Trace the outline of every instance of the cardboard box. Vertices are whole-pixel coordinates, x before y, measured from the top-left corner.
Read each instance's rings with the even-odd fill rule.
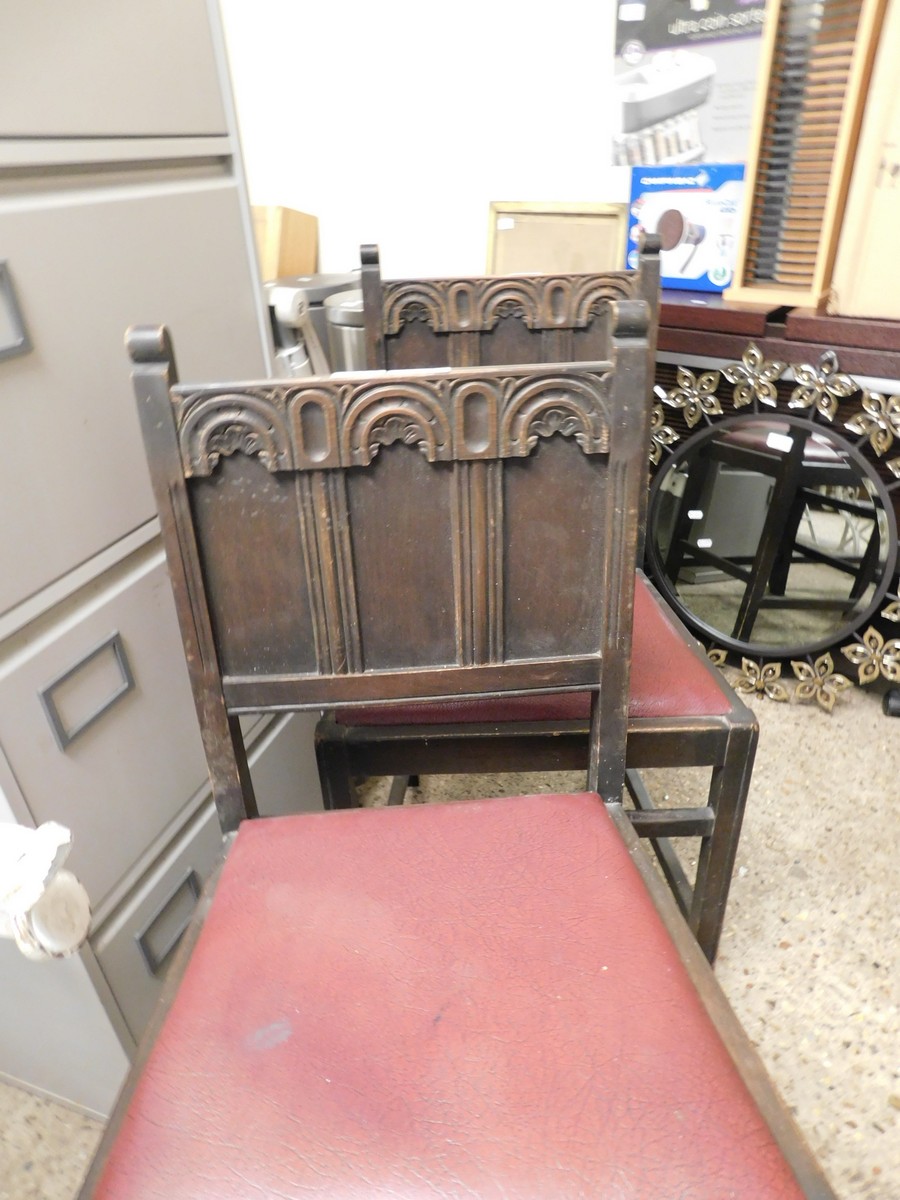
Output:
[[[900,51],[900,3],[890,5],[882,30],[872,79],[868,94],[848,199],[841,229],[828,312],[839,315],[900,319],[900,291],[895,284],[900,258],[900,92],[896,80]]]
[[[254,231],[262,281],[270,281],[287,276],[308,275],[316,272],[318,264],[318,222],[315,216],[280,206],[253,206],[252,211]]]
[[[743,194],[743,163],[634,167],[632,173],[626,267],[637,267],[637,245],[642,230],[659,234],[662,242],[661,260],[661,285],[666,288],[721,292],[733,279]]]

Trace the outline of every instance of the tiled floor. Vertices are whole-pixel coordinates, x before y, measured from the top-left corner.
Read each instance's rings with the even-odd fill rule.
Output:
[[[0,1200],[68,1200],[75,1196],[102,1130],[102,1123],[0,1082]]]
[[[856,690],[845,694],[831,717],[809,706],[752,701],[761,721],[761,741],[717,969],[720,981],[843,1200],[899,1200],[900,1188],[900,909],[897,883],[900,843],[900,723],[882,716],[878,696]],[[74,1196],[100,1129],[97,1123],[11,1088],[0,1087],[0,1200],[62,1200]],[[473,795],[475,787],[459,779],[426,781],[428,796]],[[650,779],[652,789],[673,799],[691,780],[656,772]],[[561,780],[504,777],[497,781],[513,791],[560,785]],[[480,780],[480,794],[495,790],[492,782]]]

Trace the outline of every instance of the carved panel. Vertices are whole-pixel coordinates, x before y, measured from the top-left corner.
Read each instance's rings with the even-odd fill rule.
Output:
[[[453,390],[453,429],[456,457],[463,460],[495,457],[498,453],[500,397],[499,388],[495,386],[486,386],[483,380],[460,383]]]
[[[355,582],[344,479],[339,473],[300,473],[297,482],[297,497],[306,577],[308,583],[318,670],[326,675],[361,670],[362,655],[360,643]]]
[[[497,462],[460,464],[455,480],[454,513],[454,536],[456,547],[454,558],[457,621],[457,654],[462,665],[482,664],[501,661],[503,656],[503,514],[502,465]]]
[[[335,656],[332,652],[327,614],[328,584],[326,580],[327,569],[322,562],[319,531],[327,512],[322,515],[320,502],[321,488],[315,486],[317,482],[316,476],[308,473],[300,473],[296,479],[297,503],[305,575],[309,594],[312,629],[317,666],[320,673],[328,674],[334,671]]]
[[[368,465],[382,445],[389,445],[397,441],[417,446],[430,462],[452,458],[450,426],[441,401],[442,383],[433,381],[386,383],[380,381],[372,385],[365,384],[353,389],[342,417],[341,443],[342,459],[348,465]]]
[[[287,400],[296,467],[310,469],[339,466],[341,461],[338,425],[338,406],[332,393],[327,388],[304,388]]]
[[[569,275],[554,277],[518,277],[386,282],[382,284],[383,312],[383,329],[386,334],[397,334],[404,323],[417,320],[426,322],[437,333],[483,332],[492,329],[503,316],[518,315],[531,330],[583,328],[599,313],[604,302],[634,298],[637,294],[637,275],[627,272],[610,272],[596,275]]]
[[[295,382],[238,393],[233,390],[173,391],[180,448],[186,477],[211,475],[222,456],[238,452],[257,457],[269,471],[302,471],[369,465],[382,447],[399,441],[419,449],[430,462],[528,456],[539,438],[557,434],[574,438],[586,454],[604,454],[609,452],[608,375],[582,371],[554,371],[542,376],[500,369],[387,380],[317,382],[308,389]]]
[[[179,439],[185,476],[209,476],[223,455],[229,455],[239,451],[248,455],[258,455],[269,471],[290,470],[294,464],[290,437],[284,415],[277,401],[277,389],[233,393],[194,393],[183,397],[178,406]]]
[[[586,454],[608,454],[610,435],[606,393],[603,376],[547,376],[536,380],[532,379],[512,392],[505,404],[501,423],[499,452],[501,456],[527,456],[534,448],[539,437],[550,437],[555,433],[573,437]]]

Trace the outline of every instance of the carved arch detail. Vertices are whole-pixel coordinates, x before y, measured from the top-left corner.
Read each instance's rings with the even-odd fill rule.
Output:
[[[404,323],[411,320],[423,320],[437,332],[450,332],[449,311],[445,286],[439,281],[416,281],[388,285],[383,288],[383,328],[386,333],[397,334]]]
[[[179,432],[179,443],[186,476],[210,476],[222,457],[238,452],[257,457],[270,472],[291,470],[294,464],[289,433],[282,411],[266,396],[246,393],[236,394],[223,393],[199,398],[194,402],[188,396],[183,403]]]
[[[541,328],[541,286],[534,281],[524,278],[482,280],[479,308],[480,328],[485,330],[492,329],[501,317],[513,315],[521,316],[528,329]]]
[[[603,276],[593,276],[579,287],[573,299],[574,323],[581,327],[587,326],[592,315],[598,315],[603,305],[607,303],[633,299],[635,290],[633,278],[611,274]]]
[[[502,417],[500,433],[500,452],[502,456],[526,457],[534,449],[540,437],[560,436],[573,437],[585,454],[607,454],[610,447],[610,420],[603,383],[606,377],[568,376],[546,376],[517,388],[507,399]]]
[[[452,457],[450,424],[440,400],[439,385],[422,383],[398,385],[381,384],[365,385],[352,393],[344,414],[341,441],[342,462],[354,465],[369,465],[381,447],[400,441],[408,445],[415,445],[430,462],[448,460]]]
[[[492,329],[501,318],[512,315],[520,317],[529,329],[546,330],[585,327],[602,302],[629,299],[635,294],[634,276],[623,271],[589,275],[487,277],[467,279],[386,282],[382,284],[383,332],[388,335],[397,334],[404,322],[423,320],[437,333],[480,332]]]

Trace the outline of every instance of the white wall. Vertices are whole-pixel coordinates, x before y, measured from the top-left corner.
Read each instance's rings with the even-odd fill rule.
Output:
[[[386,276],[476,274],[485,269],[490,200],[626,200],[626,173],[608,166],[615,5],[612,0],[451,0],[253,0],[221,0],[251,200],[258,204],[278,204],[314,213],[320,221],[320,270],[341,271],[357,267],[360,242],[379,242]]]

